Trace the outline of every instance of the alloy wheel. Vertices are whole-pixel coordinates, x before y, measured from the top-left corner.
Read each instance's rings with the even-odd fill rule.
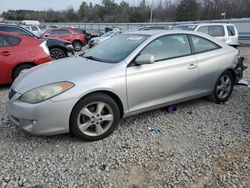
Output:
[[[232,82],[230,76],[226,74],[222,76],[220,77],[222,78],[220,78],[218,83],[216,87],[216,94],[218,98],[223,99],[229,96],[227,95],[230,95],[232,86]]]
[[[82,133],[89,136],[99,136],[107,132],[112,125],[114,118],[114,114],[110,106],[107,104],[103,102],[93,102],[84,106],[78,115],[77,120],[77,124]]]

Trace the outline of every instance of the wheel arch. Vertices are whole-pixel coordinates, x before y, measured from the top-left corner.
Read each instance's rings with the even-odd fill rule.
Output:
[[[235,70],[233,68],[229,68],[227,69],[223,72],[228,71],[232,74],[234,80],[234,84],[235,84],[236,78],[237,76]]]
[[[50,51],[54,49],[59,49],[63,51],[65,53],[66,57],[68,57],[68,53],[67,49],[63,48],[65,47],[59,46],[52,46],[54,47],[50,47],[49,50]]]
[[[11,71],[11,77],[13,80],[13,76],[15,75],[13,75],[16,69],[21,66],[24,65],[31,65],[35,66],[38,65],[33,62],[23,62],[21,63],[20,63],[13,67]]]
[[[89,93],[88,93],[80,98],[77,102],[72,109],[73,110],[76,104],[81,100],[90,95],[97,94],[105,94],[111,97],[116,103],[117,104],[120,111],[120,117],[121,119],[124,115],[124,106],[122,102],[122,101],[118,95],[113,92],[106,90],[96,90],[98,91],[93,91]]]
[[[82,41],[79,39],[75,39],[72,41],[72,45],[74,42],[79,42],[83,45],[84,45]]]

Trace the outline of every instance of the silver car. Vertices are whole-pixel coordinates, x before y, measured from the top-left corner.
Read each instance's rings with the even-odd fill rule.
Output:
[[[17,125],[29,133],[37,135],[51,135],[70,132],[82,139],[89,141],[99,140],[111,134],[116,128],[121,118],[127,117],[138,113],[197,98],[207,96],[217,103],[225,102],[230,96],[234,86],[242,76],[242,63],[238,57],[238,50],[229,46],[222,42],[205,34],[189,31],[139,31],[118,35],[102,43],[79,56],[55,61],[50,63],[37,66],[23,73],[16,79],[11,87],[7,104],[7,109],[10,119]]]

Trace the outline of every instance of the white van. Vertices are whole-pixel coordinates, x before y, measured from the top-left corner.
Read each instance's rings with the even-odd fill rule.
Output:
[[[38,26],[40,25],[40,22],[36,20],[25,20],[21,21],[22,26],[23,25],[27,25]]]
[[[208,34],[223,41],[229,45],[234,47],[238,47],[239,45],[238,41],[239,35],[235,25],[231,24],[223,23],[200,23],[196,24],[187,24],[179,25],[176,27],[177,29],[188,30],[196,31]]]

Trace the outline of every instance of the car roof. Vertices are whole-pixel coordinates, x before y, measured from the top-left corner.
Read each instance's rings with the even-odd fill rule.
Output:
[[[181,24],[176,26],[200,26],[203,25],[201,26],[214,25],[233,25],[235,24],[227,23],[194,23],[190,24]]]
[[[217,39],[216,38],[204,33],[194,31],[182,30],[175,29],[173,30],[153,30],[135,31],[125,32],[121,34],[127,35],[125,34],[138,35],[147,35],[151,37],[156,37],[154,38],[160,37],[164,35],[173,34],[187,34],[192,35],[199,36],[214,42],[220,45],[220,46],[224,46],[227,44],[222,41]]]
[[[166,34],[176,34],[178,33],[183,34],[181,33],[186,34],[193,34],[197,35],[197,32],[182,30],[144,30],[140,31],[128,31],[123,34],[132,34],[143,35],[147,35],[151,36],[155,35],[159,34],[157,35]]]

